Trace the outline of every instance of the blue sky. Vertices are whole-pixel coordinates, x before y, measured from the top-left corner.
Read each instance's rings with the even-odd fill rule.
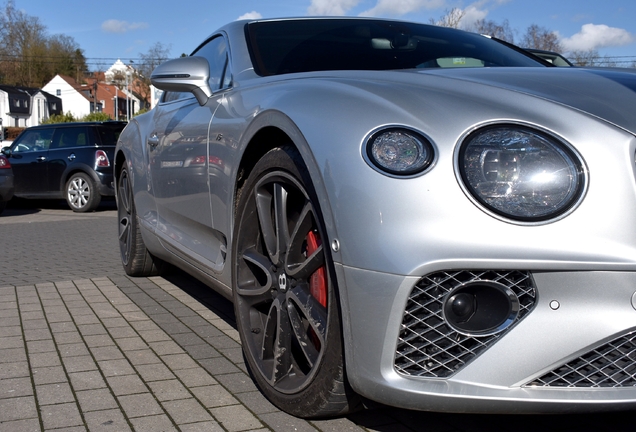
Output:
[[[91,69],[107,69],[118,57],[126,62],[136,59],[158,41],[169,47],[171,56],[176,57],[183,53],[188,53],[217,28],[240,17],[261,17],[265,18],[314,15],[336,15],[389,17],[428,23],[430,19],[437,19],[456,6],[464,11],[463,26],[468,27],[476,20],[482,18],[500,23],[507,18],[511,28],[517,31],[515,37],[518,42],[529,25],[536,24],[558,33],[563,46],[567,49],[596,49],[601,55],[622,56],[631,63],[636,60],[636,0],[480,0],[474,1],[448,0],[201,0],[168,1],[164,0],[111,0],[104,2],[69,0],[14,0],[15,7],[40,20],[50,34],[62,33],[73,37],[83,50]]]

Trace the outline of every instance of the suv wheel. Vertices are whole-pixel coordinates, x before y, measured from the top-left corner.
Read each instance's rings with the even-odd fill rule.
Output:
[[[66,199],[68,204],[74,212],[86,212],[95,210],[101,201],[101,197],[97,190],[95,183],[86,173],[75,173],[68,179],[66,186]]]

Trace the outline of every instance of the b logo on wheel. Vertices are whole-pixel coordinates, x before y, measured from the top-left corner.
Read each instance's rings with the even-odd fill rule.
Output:
[[[287,280],[286,275],[287,274],[283,273],[278,276],[279,289],[280,291],[285,292],[287,289]]]

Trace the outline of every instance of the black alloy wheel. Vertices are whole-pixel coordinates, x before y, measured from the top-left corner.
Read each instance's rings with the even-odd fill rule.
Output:
[[[340,415],[350,411],[357,398],[347,385],[344,374],[342,341],[339,310],[333,275],[333,267],[315,194],[303,163],[297,152],[288,146],[270,151],[256,165],[242,189],[236,216],[233,253],[234,277],[234,298],[236,317],[246,359],[254,380],[263,392],[276,406],[293,415],[310,418]]]
[[[120,252],[122,263],[126,273],[131,276],[148,276],[160,274],[163,267],[163,262],[149,253],[145,245],[140,230],[138,217],[136,213],[134,201],[132,184],[127,167],[123,167],[121,170],[117,179],[117,192],[116,196],[117,200],[118,226]]]

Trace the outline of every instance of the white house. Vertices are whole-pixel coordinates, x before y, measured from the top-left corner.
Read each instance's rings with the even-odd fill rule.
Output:
[[[64,107],[64,112],[70,112],[74,117],[79,118],[83,117],[94,111],[92,106],[91,89],[87,86],[78,85],[76,81],[70,77],[61,75],[57,75],[41,89],[62,99]]]
[[[0,85],[0,125],[6,127],[26,127],[35,126],[40,124],[54,114],[61,114],[63,108],[61,99],[52,95],[45,91],[35,88]]]

